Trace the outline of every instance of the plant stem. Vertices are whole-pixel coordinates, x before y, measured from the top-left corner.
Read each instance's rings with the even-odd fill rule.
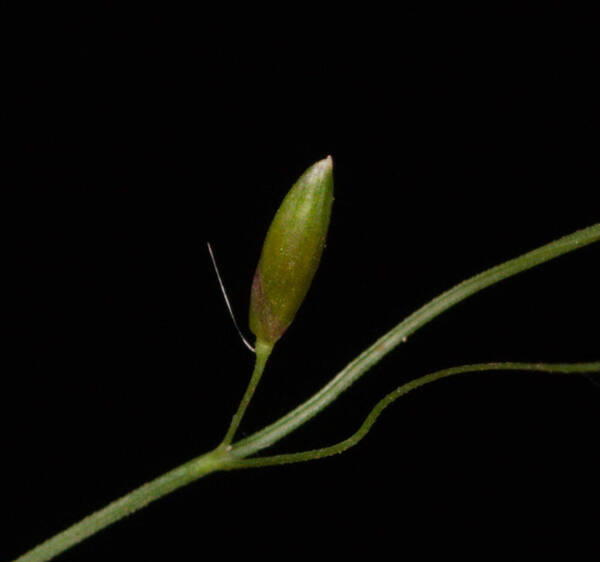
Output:
[[[229,454],[221,448],[217,448],[178,467],[147,483],[108,505],[102,509],[93,513],[67,529],[51,538],[15,560],[15,562],[43,562],[51,559],[69,548],[137,510],[187,484],[217,470],[227,468]]]
[[[573,233],[476,275],[461,283],[437,297],[412,314],[383,336],[352,361],[325,386],[305,402],[272,424],[235,444],[234,451],[236,456],[243,457],[272,445],[308,421],[332,402],[353,383],[410,335],[459,302],[498,282],[569,252],[600,240],[600,223],[591,226]]]
[[[233,417],[229,428],[222,442],[222,446],[229,446],[239,426],[264,371],[265,365],[272,350],[273,346],[257,339],[255,346],[256,359],[254,369],[248,386],[236,412]]]
[[[321,411],[371,367],[379,361],[405,338],[460,301],[497,282],[566,253],[600,240],[600,223],[598,223],[481,273],[447,291],[418,310],[378,340],[354,360],[320,391],[302,405],[266,428],[235,444],[230,445],[261,376],[272,347],[256,342],[256,364],[249,385],[223,442],[217,449],[190,461],[146,484],[87,517],[18,558],[15,562],[43,562],[51,559],[72,546],[157,499],[211,472],[243,467],[240,459],[253,454],[278,441]],[[400,388],[410,389],[432,381],[423,377]]]
[[[420,377],[403,385],[389,394],[377,403],[358,430],[350,437],[332,446],[296,453],[249,459],[237,458],[234,451],[232,456],[222,446],[209,453],[196,458],[144,485],[94,513],[20,557],[13,562],[45,562],[85,539],[155,500],[214,471],[277,465],[317,459],[340,453],[357,444],[368,432],[384,409],[400,397],[415,389],[440,379],[457,374],[481,371],[515,370],[524,371],[541,371],[563,373],[582,373],[600,371],[600,362],[580,364],[540,364],[518,363],[495,363],[468,365],[443,370]]]

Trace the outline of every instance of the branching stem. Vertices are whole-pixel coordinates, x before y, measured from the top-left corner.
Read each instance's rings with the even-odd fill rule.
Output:
[[[277,421],[234,445],[235,454],[240,457],[245,457],[278,441],[308,421],[332,402],[343,392],[406,338],[444,312],[463,300],[496,283],[564,254],[600,240],[600,223],[597,223],[487,270],[470,278],[435,298],[412,314],[383,336],[352,361],[318,392],[305,402]]]
[[[262,430],[236,443],[231,444],[263,371],[271,348],[260,349],[257,341],[255,369],[249,385],[222,444],[214,450],[182,465],[133,491],[56,535],[19,558],[15,562],[41,562],[49,560],[102,529],[167,494],[214,471],[270,464],[310,459],[342,451],[358,442],[370,428],[383,409],[400,396],[413,389],[443,377],[469,370],[481,370],[490,366],[475,365],[446,370],[419,378],[404,385],[379,402],[358,431],[353,436],[337,445],[307,452],[260,459],[244,459],[275,443],[308,421],[332,402],[347,388],[408,336],[457,303],[493,284],[559,256],[600,240],[600,223],[569,235],[488,270],[463,282],[431,301],[383,336],[355,359],[328,384],[311,398],[288,414]],[[583,372],[576,369],[599,370],[599,362],[575,365],[545,365],[499,364],[491,369],[508,369],[535,370],[570,372]]]

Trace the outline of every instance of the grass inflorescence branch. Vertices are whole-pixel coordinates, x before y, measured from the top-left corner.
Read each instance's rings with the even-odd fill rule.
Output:
[[[264,366],[258,364],[250,387],[238,411],[223,443],[217,448],[186,463],[151,481],[85,518],[18,558],[16,562],[43,562],[49,560],[115,522],[156,500],[212,472],[219,471],[308,460],[342,452],[362,439],[385,408],[399,397],[414,389],[439,379],[461,373],[486,370],[532,370],[569,373],[599,371],[600,363],[550,365],[546,364],[500,363],[470,365],[448,369],[419,378],[403,385],[379,402],[356,433],[337,445],[300,453],[260,458],[247,458],[274,444],[309,420],[330,404],[345,390],[407,337],[459,302],[498,282],[565,254],[600,240],[600,222],[552,242],[472,277],[432,300],[380,338],[356,358],[315,395],[285,416],[249,437],[230,444]]]

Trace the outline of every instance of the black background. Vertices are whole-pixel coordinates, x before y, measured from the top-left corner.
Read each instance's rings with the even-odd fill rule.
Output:
[[[447,288],[488,267],[598,221],[597,123],[592,122],[590,33],[583,18],[547,2],[542,9],[404,9],[397,14],[375,8],[281,7],[280,11],[110,7],[78,12],[48,8],[7,15],[13,34],[7,51],[10,99],[3,106],[14,170],[8,207],[8,366],[4,373],[4,512],[11,514],[3,558],[10,559],[115,498],[219,443],[243,391],[253,363],[226,314],[204,242],[212,241],[229,294],[244,330],[252,275],[268,224],[286,191],[307,166],[331,153],[337,187],[330,233],[321,268],[295,323],[277,346],[239,434],[247,436],[309,397],[358,353],[411,312]],[[600,392],[583,377],[517,373],[485,373],[443,381],[407,396],[387,411],[360,445],[339,457],[298,465],[211,475],[63,554],[62,560],[192,560],[235,553],[277,559],[294,554],[343,557],[363,550],[378,558],[442,546],[447,553],[539,552],[541,548],[576,548],[592,537],[599,496],[597,442]],[[277,453],[333,444],[353,432],[377,400],[404,381],[437,369],[477,361],[581,361],[598,359],[598,247],[590,246],[476,295],[415,334],[317,418],[272,449]]]

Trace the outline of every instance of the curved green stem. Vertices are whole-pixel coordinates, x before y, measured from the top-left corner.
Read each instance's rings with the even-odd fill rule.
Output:
[[[459,302],[500,281],[564,254],[600,240],[600,222],[592,226],[578,231],[485,271],[457,285],[434,299],[411,315],[383,336],[351,362],[315,395],[286,415],[262,430],[240,441],[233,446],[237,456],[244,457],[273,444],[305,423],[332,402],[361,376],[407,337]]]
[[[453,375],[466,373],[488,371],[537,371],[555,373],[587,373],[600,371],[600,362],[555,364],[508,362],[487,363],[467,365],[441,370],[410,381],[391,392],[378,402],[355,433],[346,439],[334,445],[302,452],[236,460],[231,468],[250,468],[286,464],[318,459],[341,453],[354,446],[365,437],[377,419],[385,409],[399,398],[409,392],[427,384]]]

